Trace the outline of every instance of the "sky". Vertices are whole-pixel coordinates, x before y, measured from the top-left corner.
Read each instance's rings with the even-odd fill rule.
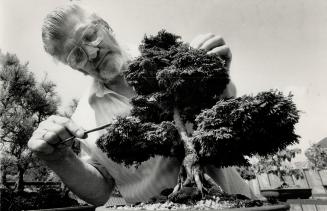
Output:
[[[120,0],[95,0],[91,1],[81,0],[75,2],[81,4],[98,14],[109,22],[121,42],[136,48],[145,34],[152,35],[163,29],[181,36],[184,41],[189,42],[197,35],[210,32],[222,36],[230,47],[232,51],[233,57],[231,68],[231,77],[237,86],[238,96],[245,94],[252,94],[271,89],[278,89],[286,93],[293,92],[294,100],[301,113],[300,121],[296,126],[296,131],[301,137],[300,142],[297,146],[304,150],[314,143],[327,136],[327,80],[327,1],[323,0],[220,0]],[[62,107],[66,107],[72,98],[79,98],[90,82],[89,78],[55,61],[43,51],[41,37],[41,27],[43,19],[47,13],[57,7],[68,3],[68,0],[30,0],[26,1],[12,0],[0,0],[0,49],[4,52],[15,53],[22,62],[29,62],[30,69],[39,80],[46,76],[57,84],[57,91],[62,100]]]

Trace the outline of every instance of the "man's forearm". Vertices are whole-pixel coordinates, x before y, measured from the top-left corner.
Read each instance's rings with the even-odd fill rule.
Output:
[[[96,205],[103,205],[109,198],[110,194],[114,187],[114,181],[107,181],[97,169],[91,165],[82,161],[71,151],[64,159],[57,161],[46,161],[46,163],[61,179],[72,191],[82,199],[89,203]]]

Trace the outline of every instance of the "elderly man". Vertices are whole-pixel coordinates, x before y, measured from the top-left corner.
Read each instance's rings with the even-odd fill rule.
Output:
[[[176,183],[180,164],[173,158],[166,158],[158,156],[143,163],[137,168],[127,168],[112,161],[96,146],[95,142],[102,132],[86,135],[85,130],[109,123],[118,115],[128,115],[131,108],[128,100],[136,94],[128,84],[121,72],[126,71],[129,58],[126,52],[121,48],[108,24],[102,19],[94,14],[90,14],[77,5],[70,5],[58,9],[48,14],[44,22],[42,30],[42,35],[45,51],[56,59],[72,68],[92,77],[94,81],[87,93],[82,97],[76,110],[71,120],[60,116],[52,116],[40,124],[28,143],[29,148],[51,168],[73,192],[86,201],[96,205],[103,205],[108,199],[116,184],[127,202],[132,203],[140,201],[145,201],[160,194],[162,190],[173,187]],[[211,169],[211,176],[228,192],[233,193],[250,194],[244,183],[233,168],[227,169]],[[217,53],[231,60],[231,54],[223,39],[211,34],[198,36],[190,45],[194,47],[208,50],[208,53]],[[81,157],[77,157],[70,148],[71,143],[59,144],[58,143],[72,136],[81,139]],[[235,87],[231,83],[224,92],[228,96],[235,94]]]

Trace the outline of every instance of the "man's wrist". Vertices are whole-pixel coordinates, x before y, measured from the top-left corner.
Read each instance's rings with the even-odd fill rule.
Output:
[[[76,170],[75,167],[80,166],[80,162],[81,162],[77,155],[69,148],[61,155],[61,158],[57,159],[50,159],[44,160],[46,165],[51,169],[60,177],[64,176],[65,178],[65,175],[70,174],[70,172]]]
[[[73,159],[76,159],[76,155],[71,148],[64,148],[66,149],[62,149],[54,154],[55,155],[50,156],[46,156],[40,155],[39,157],[46,162],[47,165],[53,165],[65,163]]]

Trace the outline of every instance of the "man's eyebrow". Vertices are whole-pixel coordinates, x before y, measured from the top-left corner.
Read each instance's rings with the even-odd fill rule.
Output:
[[[81,38],[82,35],[84,31],[88,26],[86,25],[85,25],[78,27],[79,28],[75,31],[74,38],[72,38],[78,42]]]
[[[63,48],[65,53],[66,52],[67,52],[71,50],[74,46],[78,45],[82,35],[84,31],[87,27],[87,25],[82,25],[80,26],[76,29],[74,34],[72,35],[74,36],[70,36],[64,44]]]

